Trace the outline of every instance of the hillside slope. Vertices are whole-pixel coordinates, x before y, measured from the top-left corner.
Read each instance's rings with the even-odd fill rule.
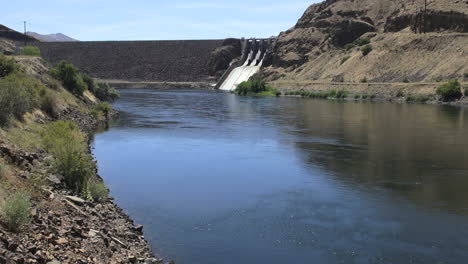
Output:
[[[399,0],[328,0],[321,3],[310,6],[293,28],[280,34],[262,74],[270,81],[284,80],[341,82],[359,82],[363,80],[371,82],[430,82],[462,77],[468,70],[468,0],[448,0],[428,1],[427,11],[424,13],[423,1]],[[370,39],[371,52],[365,56],[361,50],[361,46],[352,44],[361,37]]]

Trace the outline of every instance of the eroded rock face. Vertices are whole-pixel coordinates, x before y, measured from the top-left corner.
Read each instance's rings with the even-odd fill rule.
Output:
[[[424,9],[424,1],[410,0],[327,0],[321,3],[311,5],[305,12],[294,27],[280,34],[273,48],[272,53],[262,73],[267,80],[276,80],[290,77],[294,79],[298,77],[309,80],[322,79],[329,75],[310,70],[312,69],[317,59],[322,60],[330,54],[338,56],[352,55],[339,53],[347,43],[351,43],[364,35],[369,36],[372,32],[373,36],[387,32],[408,34],[422,32],[468,32],[468,0],[427,0],[428,6]],[[339,65],[330,65],[322,72],[330,72]],[[423,15],[421,10],[427,10]]]

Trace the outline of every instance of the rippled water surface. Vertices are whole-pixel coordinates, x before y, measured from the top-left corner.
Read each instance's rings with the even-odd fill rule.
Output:
[[[145,227],[145,235],[156,253],[179,264],[340,263],[468,263],[468,119],[468,109],[427,105],[404,105],[385,103],[344,102],[294,98],[251,98],[210,91],[121,90],[122,98],[114,104],[122,115],[108,130],[95,136],[94,151],[102,175],[119,205]]]

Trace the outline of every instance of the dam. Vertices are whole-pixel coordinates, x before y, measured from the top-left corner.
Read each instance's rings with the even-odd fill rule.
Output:
[[[138,41],[94,41],[72,42],[37,42],[33,43],[40,48],[42,56],[53,65],[63,60],[72,63],[84,72],[95,78],[112,82],[116,85],[121,81],[125,87],[129,83],[146,82],[173,83],[186,84],[191,82],[200,83],[207,87],[214,87],[221,90],[230,91],[234,90],[239,83],[246,81],[260,69],[268,50],[272,44],[273,39],[221,39],[219,40],[192,40]]]

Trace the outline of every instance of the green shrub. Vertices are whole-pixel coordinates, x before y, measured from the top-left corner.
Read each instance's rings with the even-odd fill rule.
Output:
[[[339,90],[338,92],[337,90],[335,97],[338,98],[347,98],[348,96],[348,92],[343,90]]]
[[[87,191],[89,180],[94,173],[95,164],[94,164],[91,156],[87,151],[87,146],[86,139],[83,134],[79,131],[78,126],[73,121],[58,121],[48,124],[42,134],[43,144],[45,148],[55,159],[54,166],[58,173],[64,177],[64,182],[69,189],[78,193],[83,193]]]
[[[87,85],[83,79],[82,75],[80,75],[77,68],[71,64],[64,61],[61,61],[56,67],[51,69],[51,75],[62,82],[65,88],[71,92],[76,95],[82,95],[84,91],[88,88]]]
[[[88,90],[94,94],[96,90],[96,83],[93,78],[89,77],[87,74],[83,73],[80,73],[81,77],[86,84],[88,89]]]
[[[102,101],[105,101],[112,102],[120,97],[120,95],[118,91],[110,86],[108,83],[100,82],[95,86],[95,90],[94,93],[96,97]]]
[[[357,95],[354,95],[354,99],[359,99],[361,96],[359,94],[355,94]]]
[[[361,48],[361,53],[362,51],[363,56],[367,56],[373,49],[371,45],[367,45]]]
[[[277,95],[277,91],[270,87],[266,85],[266,84],[262,79],[258,78],[254,78],[251,80],[240,83],[234,92],[238,95],[252,95],[269,96],[273,96]],[[299,94],[297,95],[301,95],[303,94]]]
[[[94,201],[101,201],[108,197],[108,190],[104,183],[96,181],[90,181],[88,188],[89,194]]]
[[[55,93],[45,88],[41,90],[40,95],[40,105],[41,109],[52,117],[56,118],[59,114],[59,108],[60,100],[59,96]]]
[[[371,43],[371,40],[368,38],[361,38],[357,40],[356,39],[355,44],[358,46],[362,46],[367,45]]]
[[[344,48],[344,49],[349,50],[350,50],[356,46],[356,45],[352,43],[349,43],[345,45]]]
[[[35,46],[26,46],[22,48],[20,53],[21,55],[30,56],[41,56],[41,53],[39,48]]]
[[[464,96],[468,96],[468,88],[465,88],[464,91]]]
[[[345,63],[351,56],[346,56],[342,58],[340,64],[341,65]]]
[[[26,77],[21,74],[11,74],[0,80],[0,126],[7,125],[11,118],[22,119],[24,113],[31,111],[33,108],[38,106],[39,102],[39,90],[44,87],[38,82],[32,78]]]
[[[60,84],[56,79],[48,78],[47,80],[46,78],[45,84],[47,87],[53,90],[59,90],[60,86]]]
[[[107,102],[103,102],[96,105],[95,105],[91,111],[91,114],[97,118],[98,118],[101,116],[105,117],[103,118],[108,118],[109,116],[110,111],[112,110],[112,106],[108,103]]]
[[[11,74],[20,70],[20,69],[19,65],[15,62],[13,58],[10,58],[1,54],[0,55],[0,78],[6,77],[7,75]]]
[[[368,94],[364,94],[360,97],[363,99],[366,99],[370,96]]]
[[[3,210],[3,216],[5,225],[7,229],[13,232],[19,232],[26,225],[30,222],[31,216],[30,212],[31,208],[31,203],[29,194],[23,193],[14,193],[7,198],[4,205]]]
[[[453,80],[439,87],[436,92],[441,98],[444,101],[453,101],[461,98],[462,95],[460,83],[456,80]]]
[[[468,72],[465,72],[464,75],[463,75],[465,80],[468,79]]]
[[[396,95],[396,97],[404,97],[404,95],[405,95],[403,90],[402,89],[398,90],[398,91]]]
[[[372,96],[371,94],[369,98],[371,99],[375,99],[376,97],[375,93],[374,95],[373,93]]]

